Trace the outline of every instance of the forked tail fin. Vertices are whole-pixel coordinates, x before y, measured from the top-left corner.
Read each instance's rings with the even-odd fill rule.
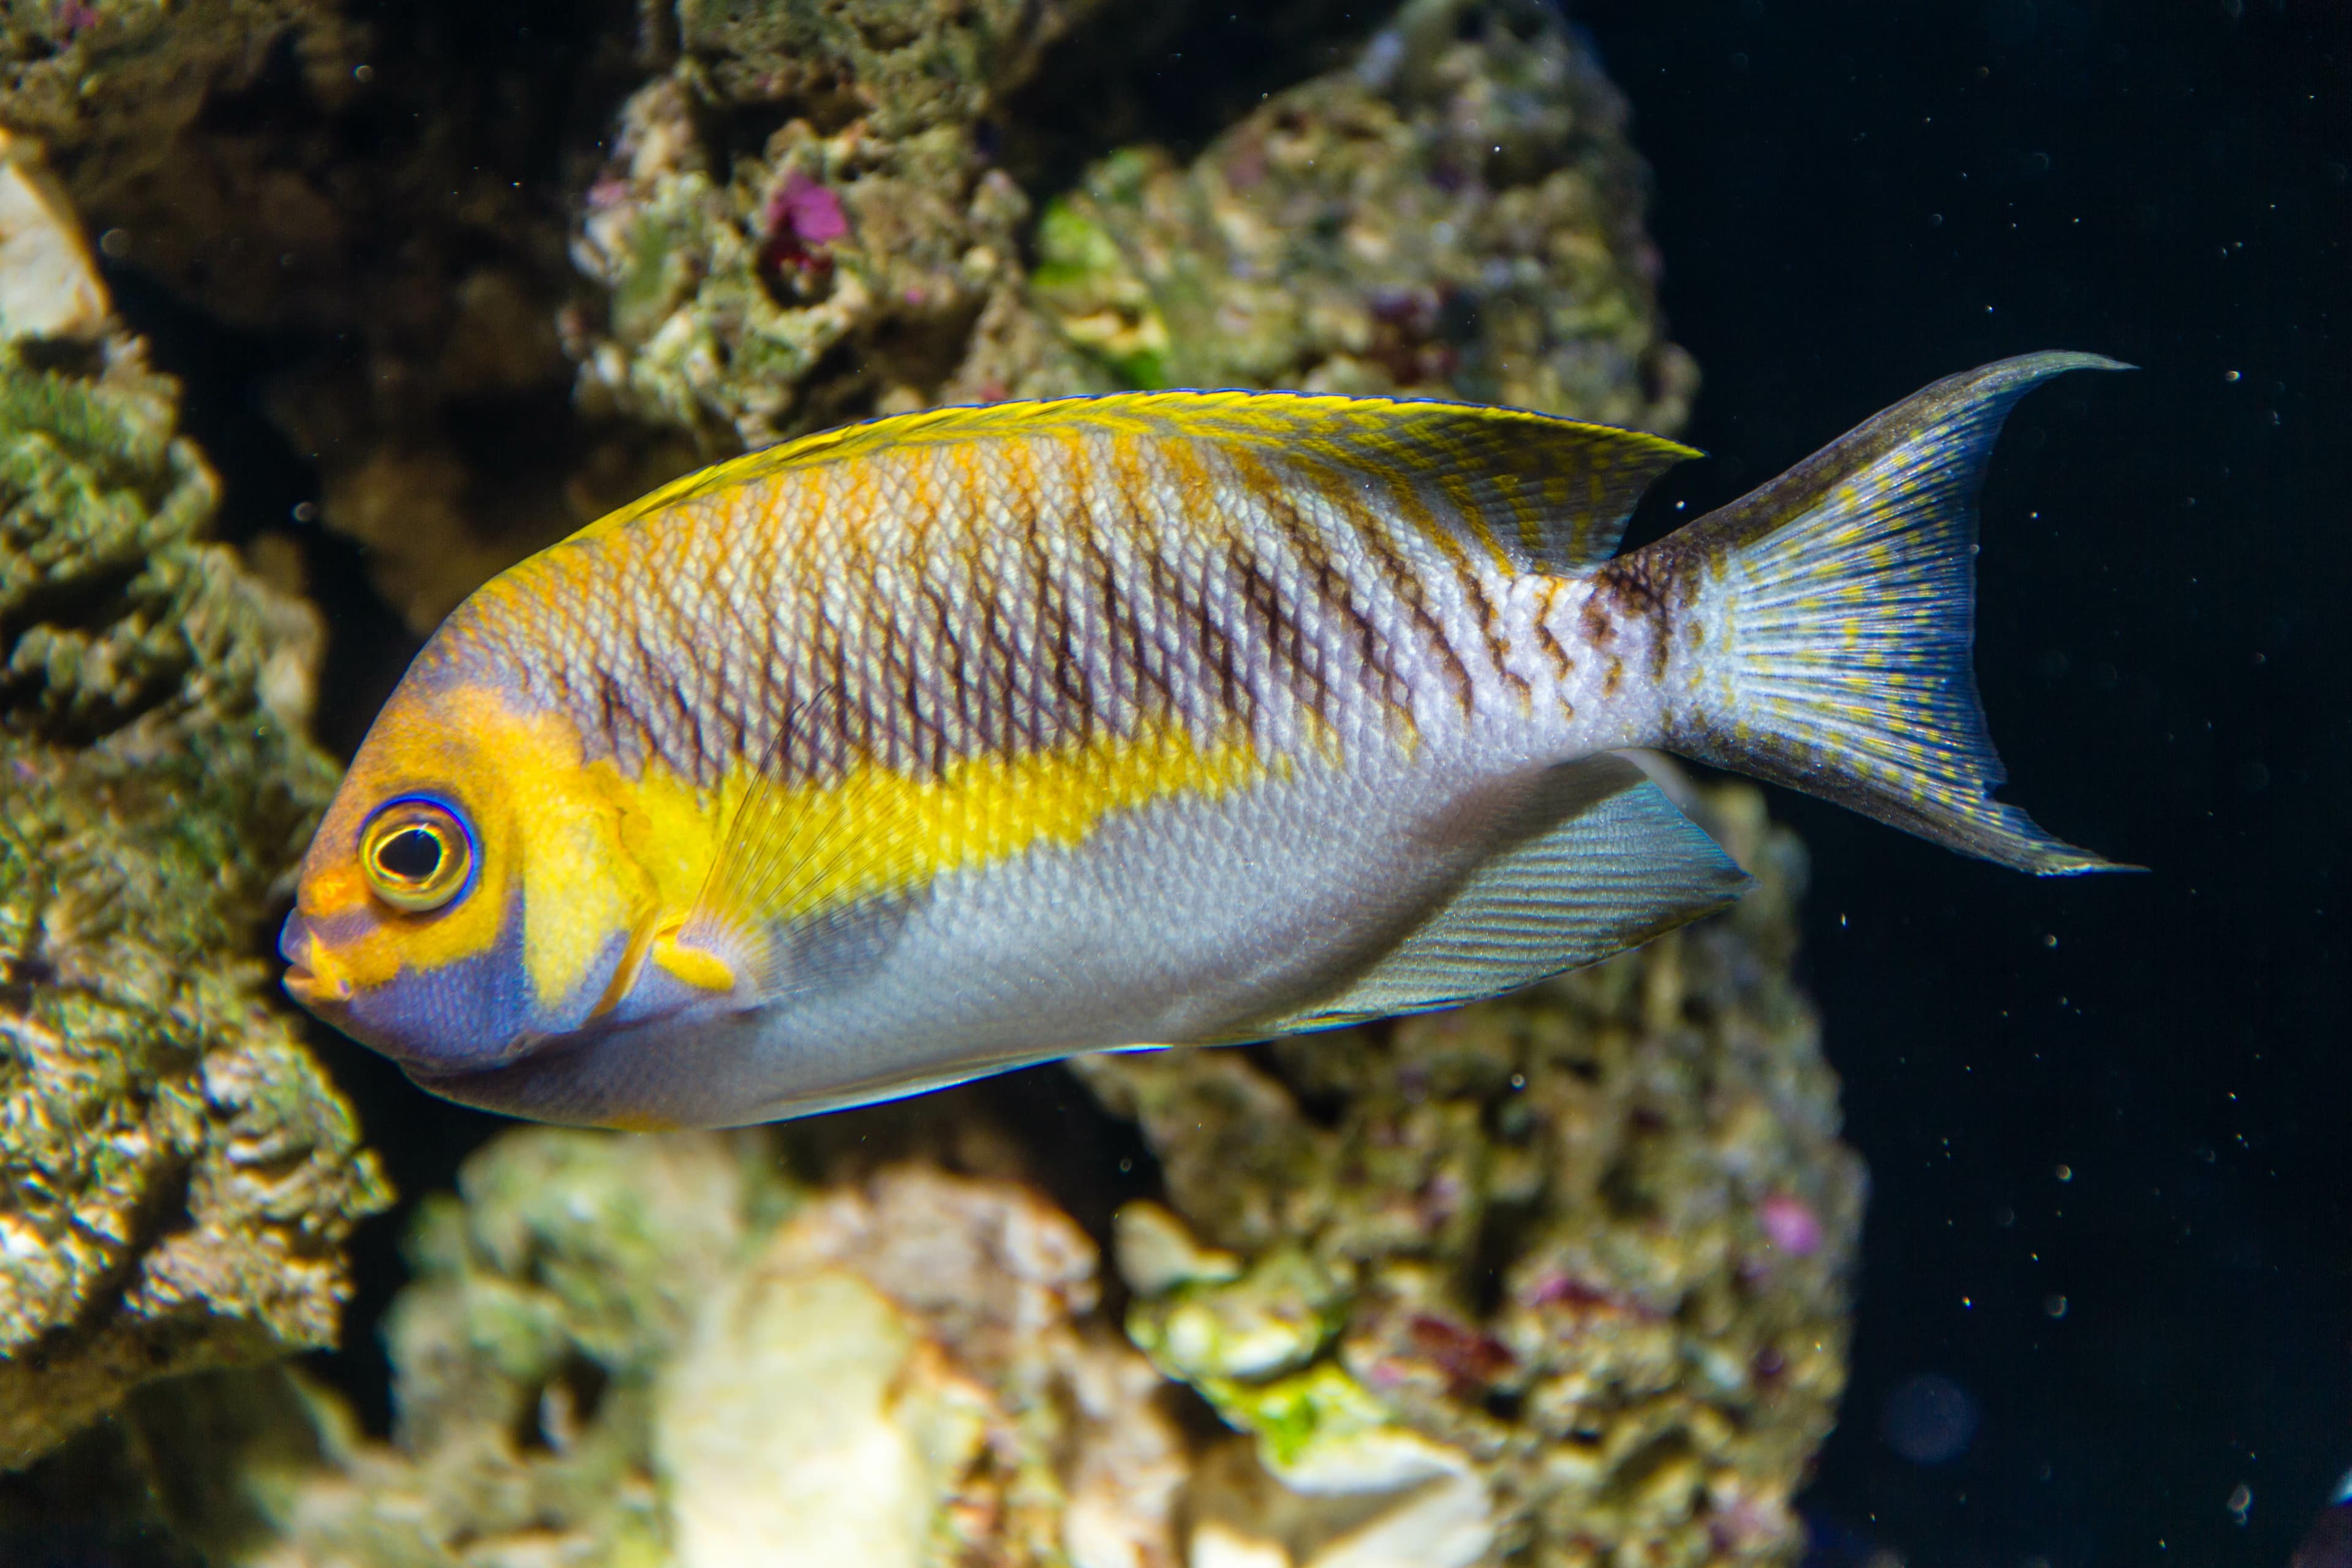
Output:
[[[1990,739],[1971,668],[1978,489],[2002,423],[2019,397],[2067,370],[2130,368],[2085,353],[2044,353],[2005,361],[1941,381],[1881,414],[1772,482],[1654,545],[1661,567],[1698,583],[1695,680],[1668,743],[1689,756],[1822,796],[1964,853],[2043,875],[2126,868],[2049,837],[2021,809],[1990,798],[2005,775]]]

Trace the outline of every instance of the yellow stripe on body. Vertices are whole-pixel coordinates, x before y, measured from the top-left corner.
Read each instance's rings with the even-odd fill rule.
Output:
[[[763,787],[740,808],[707,897],[714,913],[733,921],[782,923],[861,900],[919,889],[942,874],[992,865],[1046,845],[1076,846],[1114,813],[1178,797],[1210,803],[1292,770],[1290,758],[1264,756],[1244,732],[1203,743],[1179,721],[1154,720],[1127,737],[1112,735],[1024,755],[960,759],[936,777],[918,777],[863,763],[835,784]]]

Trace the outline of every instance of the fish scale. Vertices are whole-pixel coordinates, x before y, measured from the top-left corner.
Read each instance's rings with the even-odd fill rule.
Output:
[[[929,412],[833,431],[686,477],[494,579],[437,630],[378,720],[311,847],[283,940],[289,990],[439,1094],[544,1120],[635,1127],[748,1122],[873,1100],[1090,1048],[1238,1042],[1465,1002],[1606,956],[1736,899],[1748,879],[1619,748],[1659,745],[1830,796],[1957,848],[2042,873],[2105,868],[1989,795],[2000,777],[1968,668],[1976,480],[2007,408],[2048,375],[2108,362],[2062,353],[2007,362],[1931,386],[1748,498],[1629,556],[1612,555],[1641,489],[1685,449],[1652,437],[1504,409],[1278,394],[1167,393]],[[406,832],[398,887],[381,843]]]

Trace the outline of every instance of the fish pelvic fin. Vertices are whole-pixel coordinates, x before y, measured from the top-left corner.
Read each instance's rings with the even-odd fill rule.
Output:
[[[1953,849],[2044,876],[2132,868],[2053,838],[2021,808],[1990,798],[2006,776],[1988,731],[1972,669],[1978,490],[2003,421],[2019,399],[2049,378],[2073,370],[2132,368],[2099,355],[2047,352],[2007,360],[1938,382],[1876,416],[1774,481],[1622,562],[1654,584],[1680,584],[1689,682],[1669,722],[1669,750],[1826,798]]]

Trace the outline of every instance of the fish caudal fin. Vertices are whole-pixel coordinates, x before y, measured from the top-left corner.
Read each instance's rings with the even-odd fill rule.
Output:
[[[1771,483],[1652,547],[1662,557],[1654,567],[1700,583],[1694,698],[1675,719],[1671,750],[1829,799],[1959,851],[2045,876],[2126,868],[2048,836],[2021,809],[1990,798],[2005,775],[1988,732],[1971,668],[1978,489],[2002,423],[2017,400],[2047,379],[2070,370],[2130,368],[2095,354],[2046,353],[2005,361],[1937,383],[1875,417]]]

